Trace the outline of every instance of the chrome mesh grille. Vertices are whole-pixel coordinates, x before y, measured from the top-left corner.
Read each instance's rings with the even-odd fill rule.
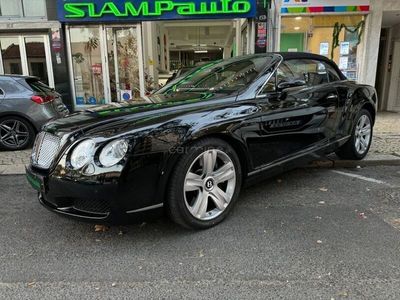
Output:
[[[59,150],[60,146],[60,138],[54,135],[47,132],[40,132],[37,137],[32,151],[32,165],[39,168],[44,169],[48,169],[53,162]]]

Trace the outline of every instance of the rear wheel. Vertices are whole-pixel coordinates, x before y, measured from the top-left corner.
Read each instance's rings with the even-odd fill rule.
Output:
[[[35,137],[35,132],[31,124],[25,120],[21,118],[13,116],[6,117],[0,118],[0,148],[11,151],[16,150],[22,150],[27,148],[32,145]]]
[[[373,128],[373,123],[371,115],[368,110],[362,109],[358,115],[356,119],[356,124],[353,129],[351,137],[336,153],[339,157],[345,159],[349,159],[360,160],[364,158],[367,154],[371,145],[372,140]]]
[[[242,176],[239,159],[233,148],[228,144],[220,139],[208,138],[190,146],[181,158],[172,174],[168,197],[168,207],[169,213],[173,221],[187,228],[196,229],[203,229],[211,227],[222,221],[227,215],[231,209],[240,192]]]

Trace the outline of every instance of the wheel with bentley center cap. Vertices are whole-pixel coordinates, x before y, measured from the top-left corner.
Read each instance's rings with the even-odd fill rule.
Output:
[[[185,227],[195,229],[203,229],[211,227],[222,221],[230,211],[240,191],[242,176],[239,158],[233,148],[227,142],[217,139],[211,138],[207,138],[196,143],[187,148],[185,153],[180,159],[172,175],[168,196],[168,207],[171,218],[177,223]]]
[[[350,138],[341,148],[336,151],[336,153],[340,158],[347,159],[351,159],[360,160],[364,158],[367,154],[371,145],[373,133],[373,123],[371,115],[368,110],[362,109],[357,116],[355,120],[355,125],[353,129],[352,134]]]

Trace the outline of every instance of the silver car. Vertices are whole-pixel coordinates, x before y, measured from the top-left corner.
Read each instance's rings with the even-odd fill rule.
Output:
[[[11,75],[0,76],[0,149],[5,150],[21,150],[32,146],[36,134],[44,124],[51,120],[66,116],[69,112],[58,93],[35,77]]]

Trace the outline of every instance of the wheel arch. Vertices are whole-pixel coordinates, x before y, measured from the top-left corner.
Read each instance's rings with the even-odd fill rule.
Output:
[[[246,154],[246,148],[244,144],[235,138],[228,134],[222,133],[211,133],[209,134],[205,134],[193,139],[188,140],[180,146],[184,148],[204,139],[211,138],[219,139],[229,144],[234,150],[238,156],[242,173],[242,184],[247,177],[249,171],[250,163]],[[183,153],[176,152],[172,154],[168,155],[167,161],[163,168],[163,175],[165,179],[162,184],[161,190],[164,191],[163,201],[166,205],[167,196],[166,192],[170,183],[171,179],[171,174],[173,173],[175,165],[179,160],[182,157]]]
[[[373,124],[375,124],[376,115],[376,111],[374,106],[369,102],[364,103],[361,107],[361,109],[363,109],[367,110],[370,114],[371,115]]]
[[[239,141],[235,138],[228,134],[220,133],[214,133],[202,136],[192,142],[195,142],[202,139],[209,138],[214,138],[222,140],[231,146],[235,151],[239,159],[240,164],[242,172],[244,178],[246,177],[249,171],[249,166],[250,164],[248,160],[248,156],[246,153],[246,147]]]
[[[10,117],[17,117],[22,119],[26,121],[33,129],[35,133],[36,134],[37,134],[39,130],[38,129],[34,124],[33,120],[32,120],[27,116],[23,114],[16,112],[7,112],[3,113],[0,113],[0,120],[1,118]]]

